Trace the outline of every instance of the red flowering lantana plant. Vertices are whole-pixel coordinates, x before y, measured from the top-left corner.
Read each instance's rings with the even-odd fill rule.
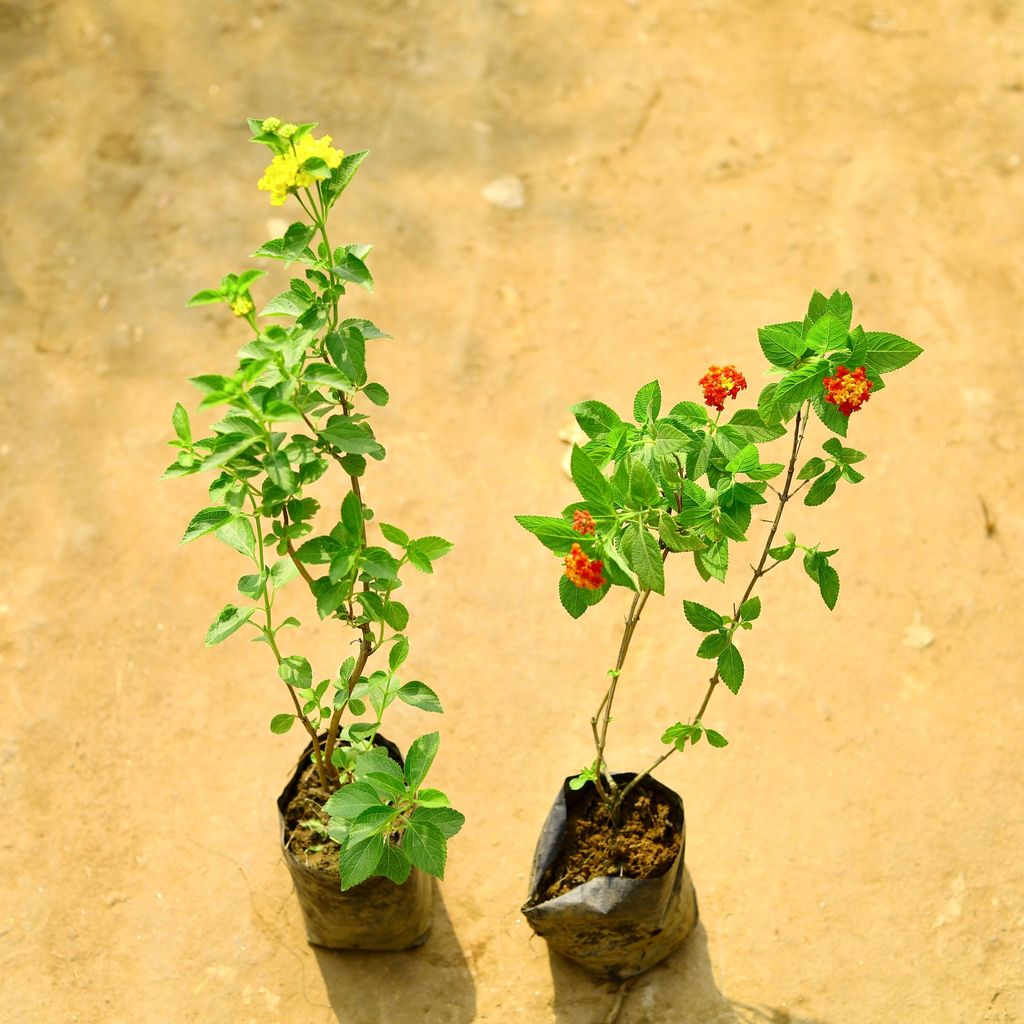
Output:
[[[602,600],[614,585],[631,592],[631,602],[610,682],[591,721],[596,757],[570,784],[576,789],[592,781],[615,821],[626,794],[674,752],[707,738],[711,746],[724,747],[728,740],[703,720],[713,693],[721,681],[735,695],[743,682],[745,669],[737,641],[762,613],[756,589],[762,577],[801,550],[804,568],[831,610],[839,597],[839,576],[830,561],[837,551],[800,543],[792,532],[776,543],[786,505],[802,492],[805,505],[818,506],[832,496],[841,480],[858,484],[864,477],[854,466],[867,456],[842,444],[851,417],[884,387],[883,375],[904,366],[920,354],[920,347],[896,335],[853,327],[850,295],[836,291],[829,298],[815,291],[804,320],[763,326],[757,335],[776,380],[763,387],[755,408],[741,408],[723,423],[724,407],[749,385],[736,365],[711,366],[698,382],[704,402],[681,401],[663,414],[660,383],[652,381],[637,392],[630,423],[600,401],[584,401],[572,409],[589,441],[571,451],[571,475],[582,497],[557,517],[522,515],[516,520],[564,562],[558,586],[562,605],[575,618]],[[703,635],[696,653],[715,667],[694,717],[666,728],[661,740],[670,748],[625,785],[616,782],[606,763],[605,750],[615,697],[633,635],[650,594],[665,594],[667,564],[675,554],[691,557],[701,580],[725,582],[730,564],[751,564],[752,574],[736,600],[723,611],[686,598],[682,606],[686,621]],[[745,543],[758,506],[769,506],[756,514],[769,525],[759,557],[730,557],[734,545]],[[812,412],[833,435],[798,470],[799,458]],[[787,437],[787,462],[762,462],[759,446]]]

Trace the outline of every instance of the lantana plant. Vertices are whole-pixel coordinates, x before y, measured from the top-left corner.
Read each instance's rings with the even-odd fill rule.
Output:
[[[557,516],[518,515],[518,522],[564,562],[559,584],[560,602],[574,619],[602,600],[614,586],[631,592],[632,597],[609,683],[591,722],[596,758],[569,784],[578,790],[591,781],[614,822],[618,822],[624,797],[671,755],[706,738],[711,747],[726,747],[728,740],[706,722],[709,703],[720,682],[736,695],[746,674],[739,641],[761,615],[761,599],[755,592],[761,579],[799,552],[806,572],[830,610],[836,606],[841,582],[832,561],[838,549],[799,540],[791,531],[778,538],[786,506],[802,493],[806,506],[822,505],[842,483],[859,484],[864,453],[843,444],[851,420],[884,386],[883,376],[915,359],[921,348],[897,335],[852,327],[852,301],[838,290],[828,297],[815,291],[804,320],[769,325],[758,330],[761,348],[777,380],[765,385],[754,408],[741,408],[723,423],[726,405],[748,387],[745,375],[733,365],[711,366],[699,381],[704,403],[681,401],[663,414],[660,382],[646,383],[635,396],[631,423],[600,401],[584,401],[572,409],[589,441],[571,450],[571,476],[582,497]],[[683,600],[684,619],[702,635],[696,653],[715,667],[693,717],[666,727],[661,740],[669,748],[625,785],[617,784],[607,765],[606,748],[613,707],[634,633],[650,594],[665,595],[666,565],[678,555],[690,560],[701,580],[725,582],[729,565],[748,561],[735,552],[745,542],[757,508],[770,505],[767,534],[746,585],[731,604]],[[830,434],[818,454],[799,462],[812,412]],[[758,446],[787,437],[787,462],[763,462]]]
[[[440,743],[437,731],[422,735],[411,744],[402,769],[375,740],[385,711],[396,699],[427,712],[442,712],[437,694],[423,682],[398,678],[409,654],[408,609],[397,597],[409,566],[427,575],[453,545],[439,536],[413,537],[399,526],[379,522],[380,542],[371,536],[377,518],[362,496],[368,461],[382,462],[386,453],[370,425],[368,410],[389,403],[388,390],[367,375],[367,345],[389,337],[364,318],[343,318],[338,307],[350,284],[372,291],[367,245],[331,246],[327,216],[366,156],[366,151],[346,155],[332,146],[330,136],[314,137],[315,124],[287,124],[272,118],[249,120],[254,142],[269,147],[273,157],[258,185],[276,206],[294,199],[305,216],[252,254],[304,270],[257,314],[251,289],[267,272],[256,268],[224,277],[218,288],[198,292],[188,305],[226,304],[250,333],[232,374],[209,373],[190,379],[203,394],[199,409],[226,407],[226,414],[197,439],[184,406],[177,404],[172,419],[178,456],[164,476],[178,477],[211,471],[210,503],[189,522],[182,543],[212,534],[232,547],[250,564],[236,585],[241,598],[228,602],[207,631],[206,644],[214,646],[245,627],[269,648],[292,706],[272,718],[270,730],[286,734],[297,721],[308,735],[320,785],[330,796],[324,807],[328,835],[339,844],[340,886],[347,889],[377,874],[402,884],[414,866],[442,878],[448,840],[464,823],[442,792],[423,785]],[[295,617],[278,618],[274,607],[281,590],[300,576],[311,593],[318,616],[348,631],[354,650],[333,673],[318,673],[297,649]]]

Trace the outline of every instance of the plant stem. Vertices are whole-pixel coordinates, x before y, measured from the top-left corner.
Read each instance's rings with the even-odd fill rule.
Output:
[[[751,596],[758,581],[779,563],[774,563],[766,568],[765,564],[777,533],[785,507],[792,496],[791,489],[797,460],[806,428],[809,409],[805,402],[797,414],[794,425],[793,443],[784,484],[779,496],[778,505],[758,564],[754,567],[752,576],[736,608],[742,606]],[[677,750],[673,745],[649,767],[637,775],[613,797],[615,804],[611,809],[614,817],[626,796]],[[720,680],[720,674],[717,668],[710,681],[694,720],[701,719]]]
[[[324,757],[321,751],[316,730],[303,712],[293,687],[285,681],[286,687],[292,699],[297,716],[311,738],[315,762],[321,783],[325,788],[329,788]],[[265,583],[263,591],[263,598],[266,629],[265,636],[279,666],[283,663],[283,658],[277,645],[272,622],[272,612],[269,589]],[[261,574],[266,569],[261,516],[257,512],[255,516],[256,534],[258,543],[259,565]]]

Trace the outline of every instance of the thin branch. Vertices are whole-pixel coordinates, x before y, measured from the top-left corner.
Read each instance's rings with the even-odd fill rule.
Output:
[[[794,426],[793,444],[783,487],[779,497],[778,506],[759,561],[743,594],[736,607],[742,606],[750,597],[758,581],[779,563],[764,568],[777,533],[786,504],[794,496],[790,492],[797,460],[806,429],[808,409],[806,403],[797,414]],[[617,795],[619,805],[636,786],[677,750],[673,745],[647,769],[633,778]],[[720,673],[717,668],[710,681],[694,721],[701,719],[720,680]]]

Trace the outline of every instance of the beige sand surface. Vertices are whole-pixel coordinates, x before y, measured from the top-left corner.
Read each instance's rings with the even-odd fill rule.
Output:
[[[755,326],[800,315],[812,288],[848,288],[864,323],[918,340],[927,354],[857,416],[854,441],[870,452],[865,483],[791,522],[841,546],[842,599],[830,616],[796,565],[765,580],[763,619],[747,643],[748,678],[740,696],[715,695],[715,720],[733,743],[668,762],[659,776],[684,794],[703,925],[690,942],[628,993],[619,1021],[837,1024],[1024,1021],[1024,825],[1020,474],[1024,156],[1024,8],[1012,1],[770,3],[766,0],[214,2],[4,0],[0,5],[0,113],[4,153],[0,246],[3,572],[0,578],[0,1018],[15,1023],[503,1022],[593,1024],[607,1015],[615,993],[548,955],[518,914],[535,836],[562,776],[589,759],[587,720],[612,657],[622,600],[573,623],[556,604],[557,564],[511,521],[514,512],[552,512],[573,495],[559,467],[569,404],[595,395],[625,409],[636,386],[659,374],[672,401],[696,395],[695,381],[712,360],[759,367]],[[300,743],[266,731],[285,697],[261,647],[238,641],[205,651],[202,633],[233,588],[238,556],[214,542],[180,549],[176,540],[204,494],[199,480],[157,485],[174,401],[193,402],[186,376],[226,368],[243,336],[222,313],[184,310],[184,299],[231,269],[274,229],[242,117],[318,118],[344,149],[373,149],[337,220],[336,237],[376,243],[377,294],[350,302],[394,334],[376,364],[394,399],[377,419],[391,458],[365,481],[368,500],[393,520],[455,539],[457,552],[410,589],[416,673],[439,688],[448,707],[436,780],[465,812],[430,944],[406,956],[334,955],[307,948],[276,843],[274,799]],[[616,769],[649,761],[662,726],[690,713],[705,679],[680,599],[736,595],[678,571],[638,632],[611,752]],[[523,184],[524,206],[506,211],[483,198],[487,183],[511,174]],[[337,631],[325,625],[310,645],[323,661],[338,657]],[[389,731],[407,744],[423,720],[399,710]]]

